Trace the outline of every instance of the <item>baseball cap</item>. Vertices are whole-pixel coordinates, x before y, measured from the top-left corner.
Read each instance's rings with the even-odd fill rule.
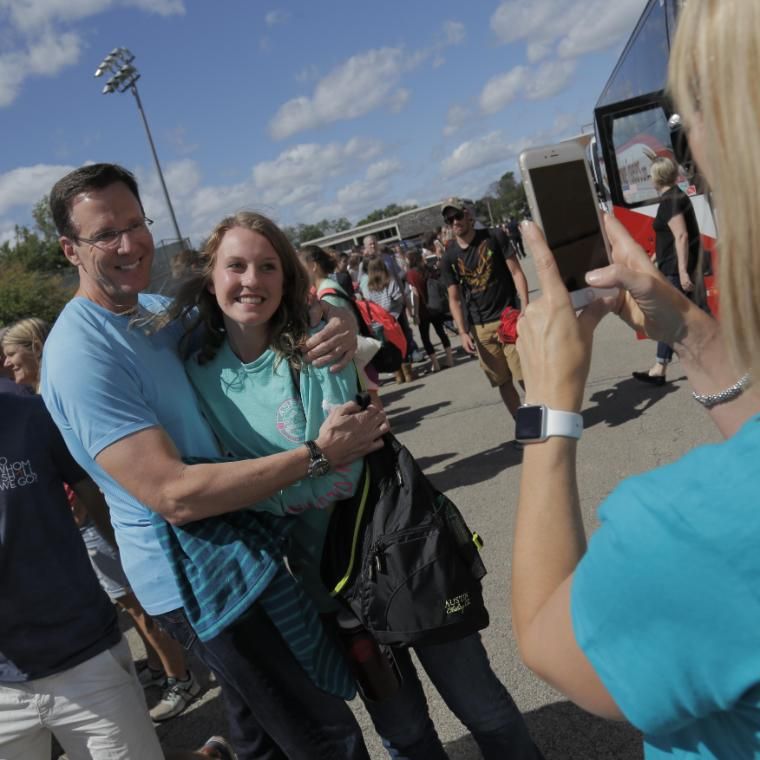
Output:
[[[441,206],[441,213],[444,214],[448,208],[451,208],[458,211],[464,211],[468,209],[470,204],[461,198],[451,197],[444,201]]]

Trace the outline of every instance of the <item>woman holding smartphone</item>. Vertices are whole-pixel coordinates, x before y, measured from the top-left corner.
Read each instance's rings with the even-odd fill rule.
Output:
[[[720,260],[721,326],[662,277],[616,219],[606,219],[614,264],[588,273],[586,280],[593,287],[620,287],[620,296],[594,302],[577,318],[552,256],[535,224],[524,225],[523,234],[535,258],[544,296],[530,304],[519,324],[519,347],[525,373],[527,402],[539,406],[547,427],[556,411],[572,416],[581,410],[595,326],[606,312],[614,311],[632,327],[675,347],[694,392],[695,408],[705,407],[725,441],[697,448],[674,463],[623,481],[607,498],[600,511],[601,526],[586,549],[576,478],[577,435],[537,435],[525,449],[513,560],[513,620],[522,657],[531,669],[582,707],[601,716],[627,719],[644,733],[645,758],[760,758],[760,594],[760,511],[756,502],[760,484],[760,398],[750,383],[760,375],[760,196],[756,193],[760,172],[760,94],[754,84],[760,75],[760,5],[754,0],[697,0],[683,5],[670,62],[670,86],[687,131],[692,154],[711,187],[721,212]]]

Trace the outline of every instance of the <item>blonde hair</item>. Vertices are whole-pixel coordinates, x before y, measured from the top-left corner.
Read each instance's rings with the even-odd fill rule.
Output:
[[[4,353],[8,347],[20,347],[31,353],[36,362],[35,388],[37,392],[39,384],[39,372],[42,356],[43,346],[51,327],[46,321],[39,318],[27,318],[18,321],[3,331],[1,344]]]
[[[720,316],[726,340],[739,370],[747,369],[760,379],[760,211],[760,197],[756,190],[760,177],[760,91],[756,85],[760,76],[760,3],[755,0],[690,0],[683,7],[670,60],[669,83],[678,110],[688,131],[698,128],[703,139],[707,176],[719,210],[719,282],[721,299]]]
[[[678,169],[676,165],[670,158],[664,157],[659,157],[652,161],[650,171],[650,175],[655,185],[661,188],[675,185],[678,175]]]

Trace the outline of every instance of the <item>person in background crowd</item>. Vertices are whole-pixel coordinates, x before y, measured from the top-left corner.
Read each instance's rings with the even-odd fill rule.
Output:
[[[374,256],[369,259],[367,275],[362,292],[364,298],[377,304],[391,314],[399,323],[406,336],[411,332],[405,310],[405,299],[397,281],[391,275],[382,256]],[[415,379],[412,365],[412,343],[407,339],[407,355],[403,358],[401,369],[395,373],[397,383],[410,382]]]
[[[760,625],[760,513],[757,496],[760,488],[760,395],[754,385],[760,377],[760,198],[756,192],[760,175],[760,132],[747,126],[760,123],[760,5],[754,0],[705,0],[683,4],[670,57],[669,88],[686,130],[690,151],[720,210],[719,273],[721,324],[671,284],[613,216],[605,219],[612,250],[612,265],[587,274],[589,286],[620,288],[620,296],[595,302],[577,317],[554,260],[535,224],[524,226],[523,233],[541,281],[542,297],[530,305],[520,320],[518,346],[523,360],[528,402],[571,414],[580,412],[590,363],[594,328],[605,312],[613,311],[634,329],[674,347],[694,392],[695,412],[702,407],[725,441],[699,446],[678,460],[624,481],[607,497],[600,510],[601,525],[586,548],[577,483],[577,440],[558,436],[525,446],[512,571],[512,619],[522,658],[538,675],[584,709],[607,718],[626,718],[644,734],[645,760],[760,758],[760,658],[757,636]]]
[[[677,185],[678,167],[669,157],[658,157],[651,164],[650,175],[655,188],[661,198],[653,224],[655,233],[656,261],[658,270],[667,278],[670,283],[698,305],[705,307],[706,303],[701,256],[702,249],[699,228],[691,200]],[[664,385],[668,365],[672,359],[674,349],[666,343],[658,342],[655,365],[646,372],[636,371],[631,374],[638,381],[656,385]]]
[[[102,511],[94,514],[95,523],[88,517],[86,507],[66,482],[65,489],[95,572],[101,585],[111,600],[130,615],[148,653],[148,664],[138,675],[143,687],[160,686],[163,691],[161,698],[150,712],[151,718],[158,722],[171,719],[182,712],[200,693],[202,687],[187,666],[182,647],[156,625],[142,607],[132,591],[122,569],[111,524]],[[16,323],[5,331],[2,344],[7,347],[17,383],[37,393],[44,347],[49,331],[48,323],[38,318],[27,318]]]
[[[73,460],[39,396],[22,395],[0,388],[0,564],[4,570],[0,575],[0,756],[5,760],[50,760],[53,734],[72,760],[182,760],[190,758],[233,760],[232,750],[222,737],[212,737],[199,752],[163,752],[147,712],[143,692],[134,669],[129,648],[120,631],[115,609],[98,583],[69,509],[63,483],[68,483],[91,514],[102,513],[107,521],[106,506],[98,489]]]
[[[445,362],[448,368],[453,367],[453,355],[450,341],[444,328],[445,314],[438,308],[430,309],[428,303],[428,275],[421,255],[417,250],[413,250],[408,253],[409,269],[407,273],[407,281],[415,290],[417,294],[416,304],[418,304],[417,319],[422,342],[431,364],[432,372],[440,371],[440,366],[430,339],[430,326],[433,326],[440,340],[446,356]]]
[[[348,271],[348,262],[349,256],[346,252],[336,253],[332,252],[335,259],[335,269],[332,273],[331,277],[339,284],[342,289],[349,297],[354,298],[354,293],[353,280],[351,275]]]
[[[431,260],[439,257],[443,252],[438,239],[436,231],[431,231],[423,238],[422,245],[422,256],[425,261]]]
[[[404,247],[400,242],[396,242],[389,248],[394,261],[396,269],[400,274],[401,278],[405,279],[408,269],[408,265],[406,249]]]
[[[526,254],[522,239],[519,223],[514,215],[510,215],[506,225],[506,230],[511,244],[515,249],[516,253],[519,258],[525,258]]]
[[[329,277],[336,265],[334,256],[315,245],[308,245],[299,251],[299,256],[307,271],[311,284],[315,290],[317,298],[337,307],[346,307],[346,299],[353,299],[353,289],[348,293],[334,280]],[[357,351],[354,361],[360,376],[362,387],[368,392],[374,405],[381,409],[383,408],[379,395],[379,373],[369,363],[381,344],[374,339],[359,335],[357,339]],[[356,315],[358,320],[360,315]]]
[[[348,262],[347,270],[352,280],[353,290],[357,290],[359,287],[360,274],[362,259],[361,253],[355,252],[350,254]]]
[[[306,477],[311,457],[307,447],[256,460],[186,463],[183,458],[217,459],[222,453],[201,412],[177,350],[183,326],[174,324],[153,332],[142,326],[152,315],[165,309],[169,299],[142,293],[149,285],[154,246],[133,174],[115,164],[93,164],[76,169],[57,182],[50,193],[50,206],[65,257],[78,269],[79,289],[57,319],[44,349],[41,390],[44,400],[70,451],[105,494],[127,579],[144,609],[181,643],[191,645],[196,639],[183,611],[179,588],[156,532],[154,514],[177,525],[241,510]],[[228,648],[211,652],[199,642],[194,648],[222,687],[232,739],[240,760],[249,760],[280,751],[252,711],[269,700],[267,695],[250,698],[251,679],[242,676],[240,662]],[[320,431],[320,447],[334,466],[345,464],[382,445],[380,437],[386,428],[384,416],[373,407],[363,412],[349,404],[329,418]],[[318,313],[328,312],[328,325],[305,344],[305,360],[344,367],[355,351],[356,341],[352,316],[319,304]]]
[[[6,329],[2,337],[2,351],[4,355],[3,365],[11,372],[15,382],[29,387],[36,393],[39,387],[39,376],[42,348],[50,329],[49,324],[44,320],[32,317],[20,320]]]
[[[8,329],[4,327],[0,329],[0,390],[7,392],[31,392],[28,386],[16,384],[14,378],[14,372],[11,366],[5,364],[5,356],[2,347],[2,340]]]
[[[470,204],[455,197],[442,203],[441,212],[454,237],[447,247],[441,266],[441,276],[448,289],[450,309],[458,328],[463,350],[471,354],[477,354],[483,369],[492,386],[497,387],[508,411],[513,418],[520,404],[520,398],[514,383],[522,384],[522,374],[518,352],[513,344],[501,344],[498,339],[498,329],[501,315],[506,307],[517,307],[517,296],[523,310],[529,301],[527,281],[513,250],[503,233],[486,229],[476,229]]]

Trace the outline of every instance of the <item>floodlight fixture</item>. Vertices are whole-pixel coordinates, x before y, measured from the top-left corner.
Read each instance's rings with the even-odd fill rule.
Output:
[[[142,119],[157,171],[166,201],[177,239],[180,243],[183,241],[163,175],[153,140],[137,88],[137,82],[141,75],[132,63],[135,57],[129,49],[123,47],[116,47],[103,60],[96,70],[94,76],[99,77],[108,71],[114,74],[102,89],[102,94],[110,94],[117,91],[124,92],[128,89],[132,92]]]

